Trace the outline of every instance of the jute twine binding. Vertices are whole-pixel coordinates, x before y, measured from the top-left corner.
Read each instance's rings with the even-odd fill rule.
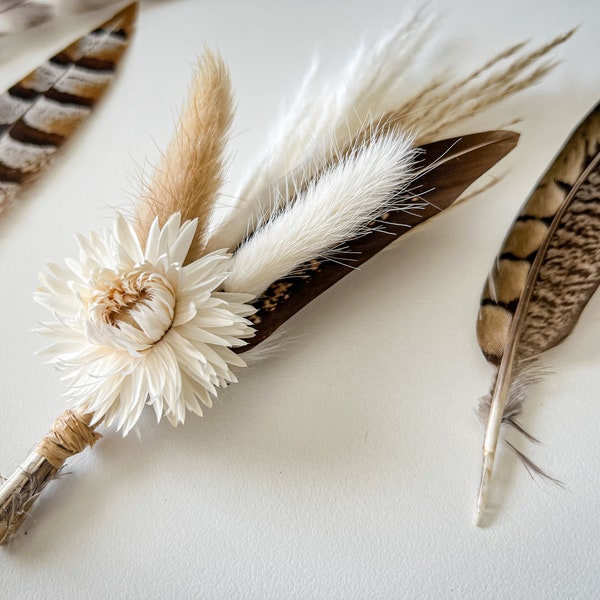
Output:
[[[93,414],[79,412],[71,410],[66,410],[54,421],[51,432],[37,445],[36,452],[43,457],[56,469],[60,469],[67,459],[85,449],[88,445],[92,446],[102,436],[94,431],[96,425],[90,426]]]
[[[12,491],[10,496],[0,507],[0,545],[5,545],[18,530],[24,522],[32,505],[47,483],[55,477],[57,472],[68,458],[84,450],[87,446],[91,446],[102,436],[94,431],[98,423],[90,426],[92,415],[85,413],[82,408],[74,410],[67,410],[58,417],[53,424],[51,432],[39,443],[31,457],[35,458],[36,454],[43,459],[36,467],[31,470],[20,469],[22,478]]]

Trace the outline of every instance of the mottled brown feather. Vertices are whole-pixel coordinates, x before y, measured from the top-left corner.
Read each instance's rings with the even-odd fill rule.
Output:
[[[511,322],[528,279],[531,267],[539,250],[548,240],[549,233],[558,230],[550,226],[566,199],[572,200],[569,192],[600,149],[600,107],[596,107],[577,129],[523,206],[514,224],[504,241],[496,261],[486,283],[481,301],[481,306],[477,322],[477,333],[479,344],[486,358],[494,364],[500,364],[508,339],[506,321]],[[506,312],[505,319],[498,319],[498,311]],[[564,227],[566,223],[561,223],[558,232]],[[567,211],[565,218],[573,213]],[[578,257],[585,261],[585,257]]]
[[[495,366],[496,374],[490,393],[480,400],[478,412],[486,427],[483,448],[483,465],[477,515],[478,523],[482,523],[498,443],[500,439],[502,424],[510,425],[517,431],[528,436],[517,420],[522,411],[526,385],[536,378],[536,359],[545,351],[557,345],[572,332],[583,310],[600,283],[600,103],[591,112],[572,135],[524,205],[513,227],[509,232],[484,289],[477,325],[479,343],[487,359]],[[525,463],[526,467],[544,475],[521,451],[509,443]]]
[[[548,242],[540,251],[539,270],[536,275],[527,308],[522,319],[523,323],[517,350],[517,360],[534,357],[555,346],[568,336],[574,328],[581,313],[600,283],[600,154],[596,154],[587,174],[567,202],[569,207],[557,218],[554,230],[549,232]],[[532,273],[538,265],[533,264]],[[598,139],[600,143],[600,127]]]

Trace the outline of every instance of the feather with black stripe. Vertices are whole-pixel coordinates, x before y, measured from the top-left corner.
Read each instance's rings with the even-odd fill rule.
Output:
[[[129,42],[137,12],[137,3],[133,3],[100,26],[68,46],[0,95],[0,211],[8,206],[24,186],[37,176],[48,164],[56,153],[91,113],[92,109],[114,79],[116,68]]]
[[[120,4],[123,0],[0,0],[0,36],[33,28],[48,22],[55,18],[89,12],[106,8],[112,4]]]
[[[600,103],[591,112],[574,132],[526,202],[506,238],[484,288],[477,323],[477,334],[480,347],[496,373],[491,393],[480,401],[479,412],[482,420],[487,421],[483,450],[483,464],[477,511],[477,524],[483,523],[494,459],[503,424],[529,437],[518,422],[525,395],[522,387],[536,377],[535,365],[538,357],[564,340],[573,330],[582,311],[600,283]],[[511,444],[529,468],[540,470]]]

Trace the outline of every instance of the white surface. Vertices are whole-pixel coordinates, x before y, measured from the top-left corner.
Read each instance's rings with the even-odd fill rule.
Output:
[[[403,238],[396,250],[382,254],[297,315],[286,329],[297,341],[277,357],[241,374],[240,384],[225,391],[214,409],[176,430],[146,414],[137,430],[125,439],[110,431],[94,450],[70,462],[72,474],[51,486],[37,505],[22,537],[0,552],[0,598],[485,598],[599,598],[600,510],[598,423],[598,335],[600,331],[600,297],[592,299],[574,335],[543,360],[555,372],[531,391],[525,423],[545,444],[527,451],[566,485],[564,490],[532,480],[511,455],[501,456],[493,487],[503,490],[498,517],[488,530],[473,527],[483,431],[472,410],[487,388],[491,372],[476,346],[474,327],[481,287],[504,233],[523,200],[569,132],[600,96],[598,25],[600,10],[596,1],[455,0],[437,5],[441,16],[424,65],[450,65],[461,74],[514,42],[531,37],[538,44],[575,25],[582,25],[574,39],[556,53],[563,63],[542,84],[509,101],[463,130],[493,128],[521,116],[522,143],[494,172],[510,171],[496,187]],[[72,233],[96,229],[137,190],[138,166],[153,160],[170,135],[196,56],[205,44],[219,48],[230,67],[239,107],[234,127],[229,192],[259,149],[284,97],[288,99],[317,47],[328,70],[338,68],[363,33],[375,36],[398,20],[404,4],[394,1],[269,2],[173,0],[144,3],[136,38],[114,89],[50,174],[0,224],[0,377],[0,467],[5,475],[18,465],[63,407],[58,375],[31,353],[42,343],[30,330],[43,313],[31,300],[38,269],[76,251]],[[0,41],[0,83],[6,87],[72,36],[48,27],[17,42]]]

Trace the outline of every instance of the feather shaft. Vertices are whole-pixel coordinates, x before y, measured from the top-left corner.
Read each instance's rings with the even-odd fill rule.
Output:
[[[512,346],[502,362],[499,369],[497,379],[500,383],[494,387],[493,393],[490,403],[489,415],[484,437],[483,448],[483,460],[481,477],[476,510],[476,525],[482,525],[488,501],[490,484],[501,427],[503,422],[505,409],[509,394],[516,347]]]

